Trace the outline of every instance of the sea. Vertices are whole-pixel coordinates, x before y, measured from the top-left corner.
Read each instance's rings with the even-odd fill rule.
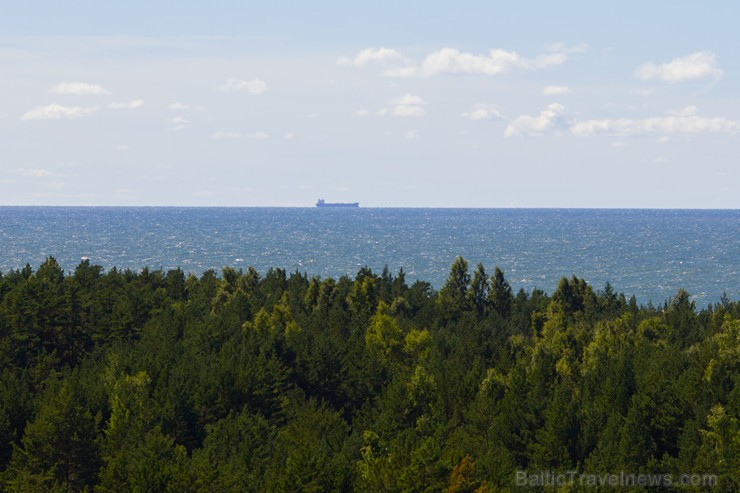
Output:
[[[719,302],[723,294],[733,300],[740,299],[740,210],[556,209],[310,208],[128,207],[39,207],[0,206],[0,273],[30,265],[35,269],[50,255],[70,274],[84,258],[106,269],[175,269],[198,275],[211,268],[219,272],[225,265],[245,270],[249,265],[263,273],[273,267],[320,277],[354,276],[363,266],[379,273],[386,265],[394,274],[403,268],[408,282],[427,281],[437,289],[442,286],[456,257],[463,256],[473,269],[481,262],[490,274],[498,265],[515,291],[538,288],[552,293],[562,276],[583,278],[599,291],[608,281],[616,291],[635,297],[640,304],[662,304],[682,288],[689,292],[699,306]]]

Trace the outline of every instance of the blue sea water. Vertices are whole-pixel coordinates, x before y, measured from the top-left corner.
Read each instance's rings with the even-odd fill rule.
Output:
[[[273,266],[323,277],[354,276],[363,265],[379,272],[386,265],[394,272],[403,267],[409,281],[425,280],[440,288],[455,257],[462,255],[471,263],[471,270],[481,261],[491,273],[499,265],[514,289],[539,287],[551,293],[562,276],[578,275],[600,290],[608,280],[617,291],[636,296],[639,303],[661,303],[684,287],[701,305],[718,301],[724,292],[732,299],[740,299],[740,210],[424,209],[207,208],[153,207],[28,207],[0,206],[0,272],[21,268],[28,262],[35,268],[52,255],[70,273],[84,256],[107,269],[177,268],[197,274],[229,265],[240,269],[251,265],[262,272]]]

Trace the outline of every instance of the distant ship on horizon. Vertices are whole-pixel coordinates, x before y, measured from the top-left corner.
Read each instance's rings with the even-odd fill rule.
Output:
[[[344,207],[344,208],[348,207],[355,208],[359,207],[359,202],[347,203],[333,203],[327,202],[323,199],[318,199],[316,206],[320,208],[323,207]]]

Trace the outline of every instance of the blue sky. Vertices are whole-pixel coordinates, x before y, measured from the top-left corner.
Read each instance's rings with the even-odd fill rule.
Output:
[[[0,21],[0,204],[98,205],[311,206],[317,198],[358,201],[364,206],[452,207],[640,207],[739,208],[740,63],[734,23],[740,16],[736,2],[663,1],[643,2],[328,2],[178,2],[46,1],[6,2]]]

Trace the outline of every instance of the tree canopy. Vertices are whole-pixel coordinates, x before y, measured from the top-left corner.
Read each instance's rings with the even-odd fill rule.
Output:
[[[85,261],[68,274],[51,257],[35,271],[29,266],[0,276],[0,491],[317,491],[496,491],[513,489],[518,471],[605,473],[715,474],[717,492],[740,490],[740,302],[726,299],[699,309],[683,289],[661,306],[639,306],[609,285],[597,290],[578,277],[563,278],[551,296],[539,290],[513,292],[502,271],[494,265],[491,276],[480,263],[471,276],[467,260],[459,257],[439,293],[422,280],[408,285],[403,271],[375,273],[363,267],[354,278],[322,279],[275,268],[263,273],[229,268],[196,276],[177,270],[106,271]]]

